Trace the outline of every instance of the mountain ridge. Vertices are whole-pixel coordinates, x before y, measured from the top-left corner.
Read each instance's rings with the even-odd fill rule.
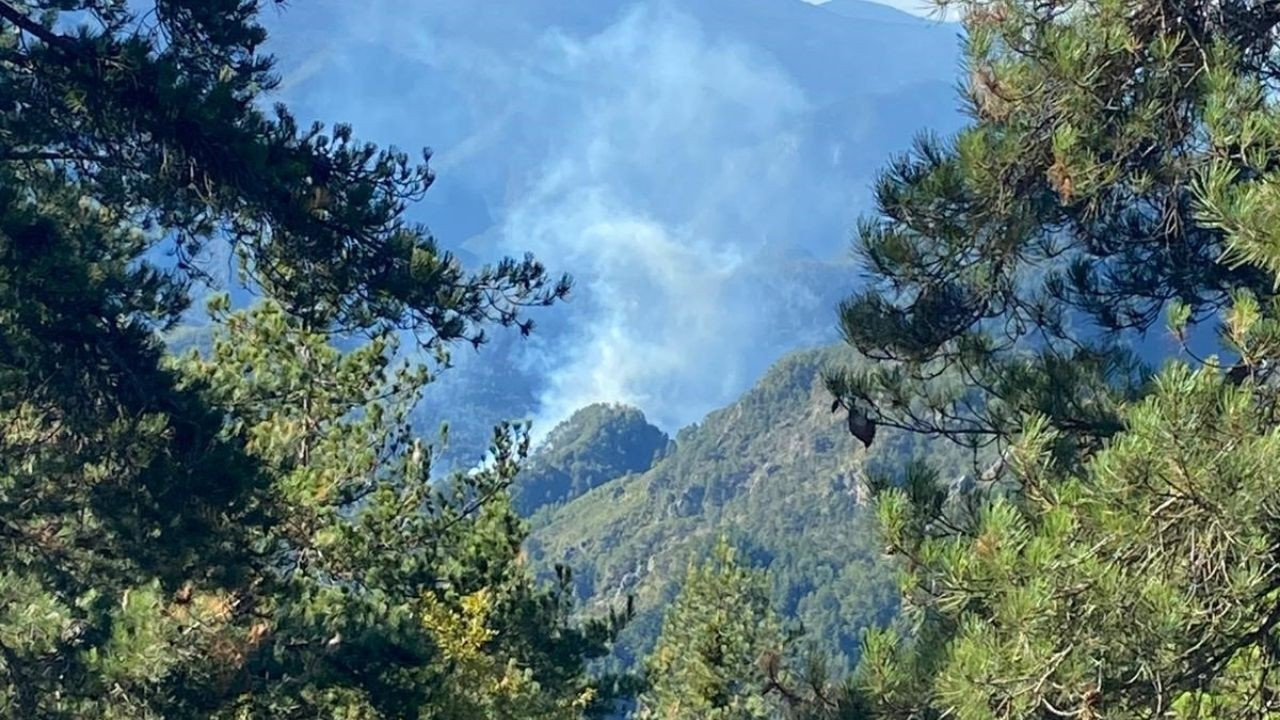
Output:
[[[588,613],[601,612],[634,596],[637,618],[624,633],[619,654],[624,664],[646,653],[656,635],[662,608],[673,598],[689,561],[704,555],[722,533],[744,550],[751,562],[769,569],[774,595],[781,612],[808,628],[828,652],[847,663],[856,657],[861,630],[889,622],[897,609],[891,566],[881,558],[873,518],[865,503],[864,474],[922,449],[920,439],[885,429],[868,452],[849,436],[842,414],[833,413],[821,376],[824,368],[856,361],[843,346],[826,346],[789,353],[737,400],[676,433],[672,448],[648,470],[604,481],[569,502],[535,511],[530,519],[533,531],[526,547],[532,561],[545,571],[560,563],[574,569],[575,588]],[[932,456],[944,466],[960,466],[960,453],[937,447]]]

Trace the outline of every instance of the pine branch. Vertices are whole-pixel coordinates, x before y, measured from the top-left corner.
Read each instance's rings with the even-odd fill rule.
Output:
[[[35,37],[49,46],[64,49],[72,42],[69,38],[54,33],[47,28],[33,20],[27,15],[3,0],[0,0],[0,18],[9,21],[22,31]]]

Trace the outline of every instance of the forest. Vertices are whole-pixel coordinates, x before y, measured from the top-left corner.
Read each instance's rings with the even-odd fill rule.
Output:
[[[361,140],[353,124],[307,124],[286,103],[266,27],[307,21],[307,3],[260,0],[0,0],[0,717],[26,720],[203,718],[781,720],[1280,719],[1280,4],[1272,0],[933,0],[962,31],[956,90],[965,121],[955,133],[925,126],[876,175],[873,206],[852,230],[855,258],[833,318],[842,343],[786,354],[739,399],[670,437],[635,407],[601,402],[577,410],[541,440],[515,407],[463,464],[449,461],[449,429],[423,431],[419,401],[461,361],[483,364],[495,334],[532,338],[578,288],[533,252],[474,264],[414,218],[436,179],[429,150],[414,155]]]

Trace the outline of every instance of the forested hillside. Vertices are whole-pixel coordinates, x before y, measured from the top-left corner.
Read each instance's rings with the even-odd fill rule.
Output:
[[[744,562],[767,569],[771,594],[781,615],[800,622],[838,661],[856,658],[861,630],[886,623],[896,611],[897,599],[890,566],[881,560],[873,515],[866,506],[866,472],[882,465],[894,466],[924,449],[918,438],[887,430],[867,453],[849,436],[844,415],[831,412],[831,398],[822,384],[822,370],[849,364],[848,353],[834,347],[795,353],[782,359],[739,400],[678,433],[671,451],[646,472],[621,473],[568,504],[544,509],[533,516],[534,531],[527,543],[532,558],[545,569],[558,562],[573,567],[576,588],[587,612],[615,606],[634,594],[637,616],[624,632],[620,658],[627,663],[647,652],[656,638],[663,608],[675,597],[689,562],[707,555],[723,533],[744,553]],[[972,461],[963,451],[934,444],[929,457],[950,470],[957,481],[971,473]],[[596,433],[594,454],[607,453],[618,438]],[[535,452],[531,465],[555,461]],[[574,429],[572,421],[552,434],[557,437]]]

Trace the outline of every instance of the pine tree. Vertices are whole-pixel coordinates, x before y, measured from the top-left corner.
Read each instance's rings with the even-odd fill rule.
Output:
[[[873,285],[843,308],[849,341],[884,362],[876,372],[830,379],[832,388],[882,422],[1003,450],[987,477],[962,493],[953,490],[919,463],[873,485],[886,544],[902,562],[905,632],[883,631],[868,637],[851,703],[875,718],[1276,717],[1280,641],[1276,547],[1277,387],[1272,373],[1280,340],[1271,208],[1280,126],[1272,98],[1274,39],[1280,16],[1273,2],[954,2],[964,12],[973,125],[948,145],[924,141],[914,155],[893,165],[878,189],[883,217],[864,224],[861,244],[873,272]],[[1162,314],[1184,342],[1193,324],[1217,320],[1218,350],[1235,365],[1190,353],[1153,375],[1129,361],[1120,341],[1152,329]]]
[[[354,349],[339,352],[324,335],[270,302],[244,312],[228,313],[226,297],[213,301],[215,316],[225,326],[207,359],[193,353],[182,362],[183,376],[201,384],[211,403],[230,412],[224,434],[239,441],[271,481],[275,522],[254,540],[274,570],[257,577],[259,584],[231,600],[249,629],[218,661],[226,713],[265,717],[300,717],[577,718],[597,700],[585,673],[585,660],[602,655],[612,631],[606,623],[570,624],[567,587],[539,588],[520,559],[525,526],[511,508],[507,489],[527,451],[527,435],[517,427],[496,430],[490,465],[482,471],[455,475],[444,486],[431,480],[432,447],[411,435],[407,418],[429,377],[421,366],[404,359],[395,365],[396,335],[386,332]]]
[[[1124,415],[1129,428],[1075,473],[1053,459],[1054,432],[1044,420],[1029,425],[1010,457],[1016,493],[985,494],[937,513],[921,507],[903,488],[882,491],[878,503],[889,547],[906,561],[905,597],[911,635],[882,632],[869,638],[858,674],[862,692],[878,717],[1024,718],[1029,717],[1274,717],[1280,708],[1277,690],[1280,574],[1275,563],[1279,443],[1273,392],[1261,400],[1254,389],[1225,382],[1216,366],[1194,371],[1177,363],[1158,376],[1153,394]]]
[[[554,280],[534,259],[508,260],[472,274],[462,270],[454,257],[440,250],[425,227],[407,222],[403,211],[427,190],[435,177],[425,161],[414,163],[407,154],[356,141],[350,126],[300,128],[285,107],[277,105],[269,115],[259,109],[278,82],[271,57],[260,50],[267,34],[257,21],[259,0],[167,0],[140,4],[122,0],[0,1],[0,162],[13,174],[55,173],[79,193],[144,233],[143,247],[163,246],[175,254],[185,276],[200,275],[202,251],[210,242],[230,243],[248,278],[292,312],[331,318],[346,329],[391,326],[414,330],[425,344],[439,348],[454,340],[483,341],[483,325],[492,322],[531,328],[519,311],[526,305],[550,303],[567,292],[567,280]]]
[[[660,637],[646,664],[651,687],[641,696],[639,717],[665,720],[702,719],[744,720],[776,717],[780,707],[779,697],[770,685],[781,673],[785,638],[781,621],[771,607],[766,579],[762,573],[740,564],[732,547],[722,538],[706,562],[690,566],[678,597],[666,613]]]
[[[1265,301],[1274,291],[1266,232],[1270,175],[1279,146],[1267,88],[1277,77],[1272,55],[1279,12],[1268,2],[958,0],[939,2],[965,21],[965,108],[974,122],[949,141],[924,136],[913,151],[890,164],[875,187],[879,213],[861,223],[858,246],[869,270],[868,284],[841,308],[844,336],[863,354],[884,362],[874,372],[831,378],[832,390],[878,422],[983,447],[1005,445],[1031,416],[1043,416],[1059,431],[1059,453],[1090,452],[1123,428],[1122,408],[1144,392],[1151,373],[1130,351],[1176,302],[1192,323],[1212,320],[1236,290],[1248,290]]]
[[[747,720],[758,718],[787,718],[791,720],[833,720],[857,716],[856,695],[832,684],[826,658],[812,646],[802,652],[803,631],[787,627],[772,605],[766,572],[742,565],[734,548],[722,536],[706,562],[691,564],[677,598],[667,611],[656,647],[646,660],[647,687],[640,696],[637,717],[658,720],[702,719]]]
[[[166,0],[162,2],[0,0],[0,568],[0,714],[9,717],[476,717],[496,708],[509,717],[578,716],[593,700],[582,666],[607,641],[607,626],[570,626],[564,590],[534,585],[518,558],[523,530],[504,493],[525,448],[519,431],[499,429],[488,468],[439,488],[426,483],[432,452],[407,434],[403,413],[427,375],[420,366],[392,368],[393,339],[406,330],[441,361],[453,342],[481,342],[486,324],[529,326],[521,309],[561,298],[568,288],[529,257],[468,273],[403,213],[432,183],[428,165],[355,141],[349,127],[299,129],[283,107],[268,116],[258,108],[275,82],[253,0]],[[270,300],[249,313],[222,314],[226,333],[208,358],[167,359],[159,335],[186,310],[208,248],[229,246],[246,282]],[[331,339],[371,338],[367,344],[339,353]],[[152,264],[166,249],[178,258],[173,269]]]
[[[241,586],[254,562],[253,530],[270,522],[266,482],[242,449],[220,441],[222,414],[179,386],[178,377],[162,363],[162,349],[151,328],[182,300],[175,287],[153,269],[133,263],[142,245],[140,236],[114,223],[109,210],[82,200],[75,188],[34,174],[21,179],[0,168],[0,389],[0,504],[3,615],[0,619],[0,708],[9,716],[156,717],[145,708],[151,679],[160,678],[207,650],[203,640],[188,634],[221,613],[220,608],[197,603],[170,617],[167,600],[191,581],[212,588]],[[109,707],[95,704],[112,697]]]

